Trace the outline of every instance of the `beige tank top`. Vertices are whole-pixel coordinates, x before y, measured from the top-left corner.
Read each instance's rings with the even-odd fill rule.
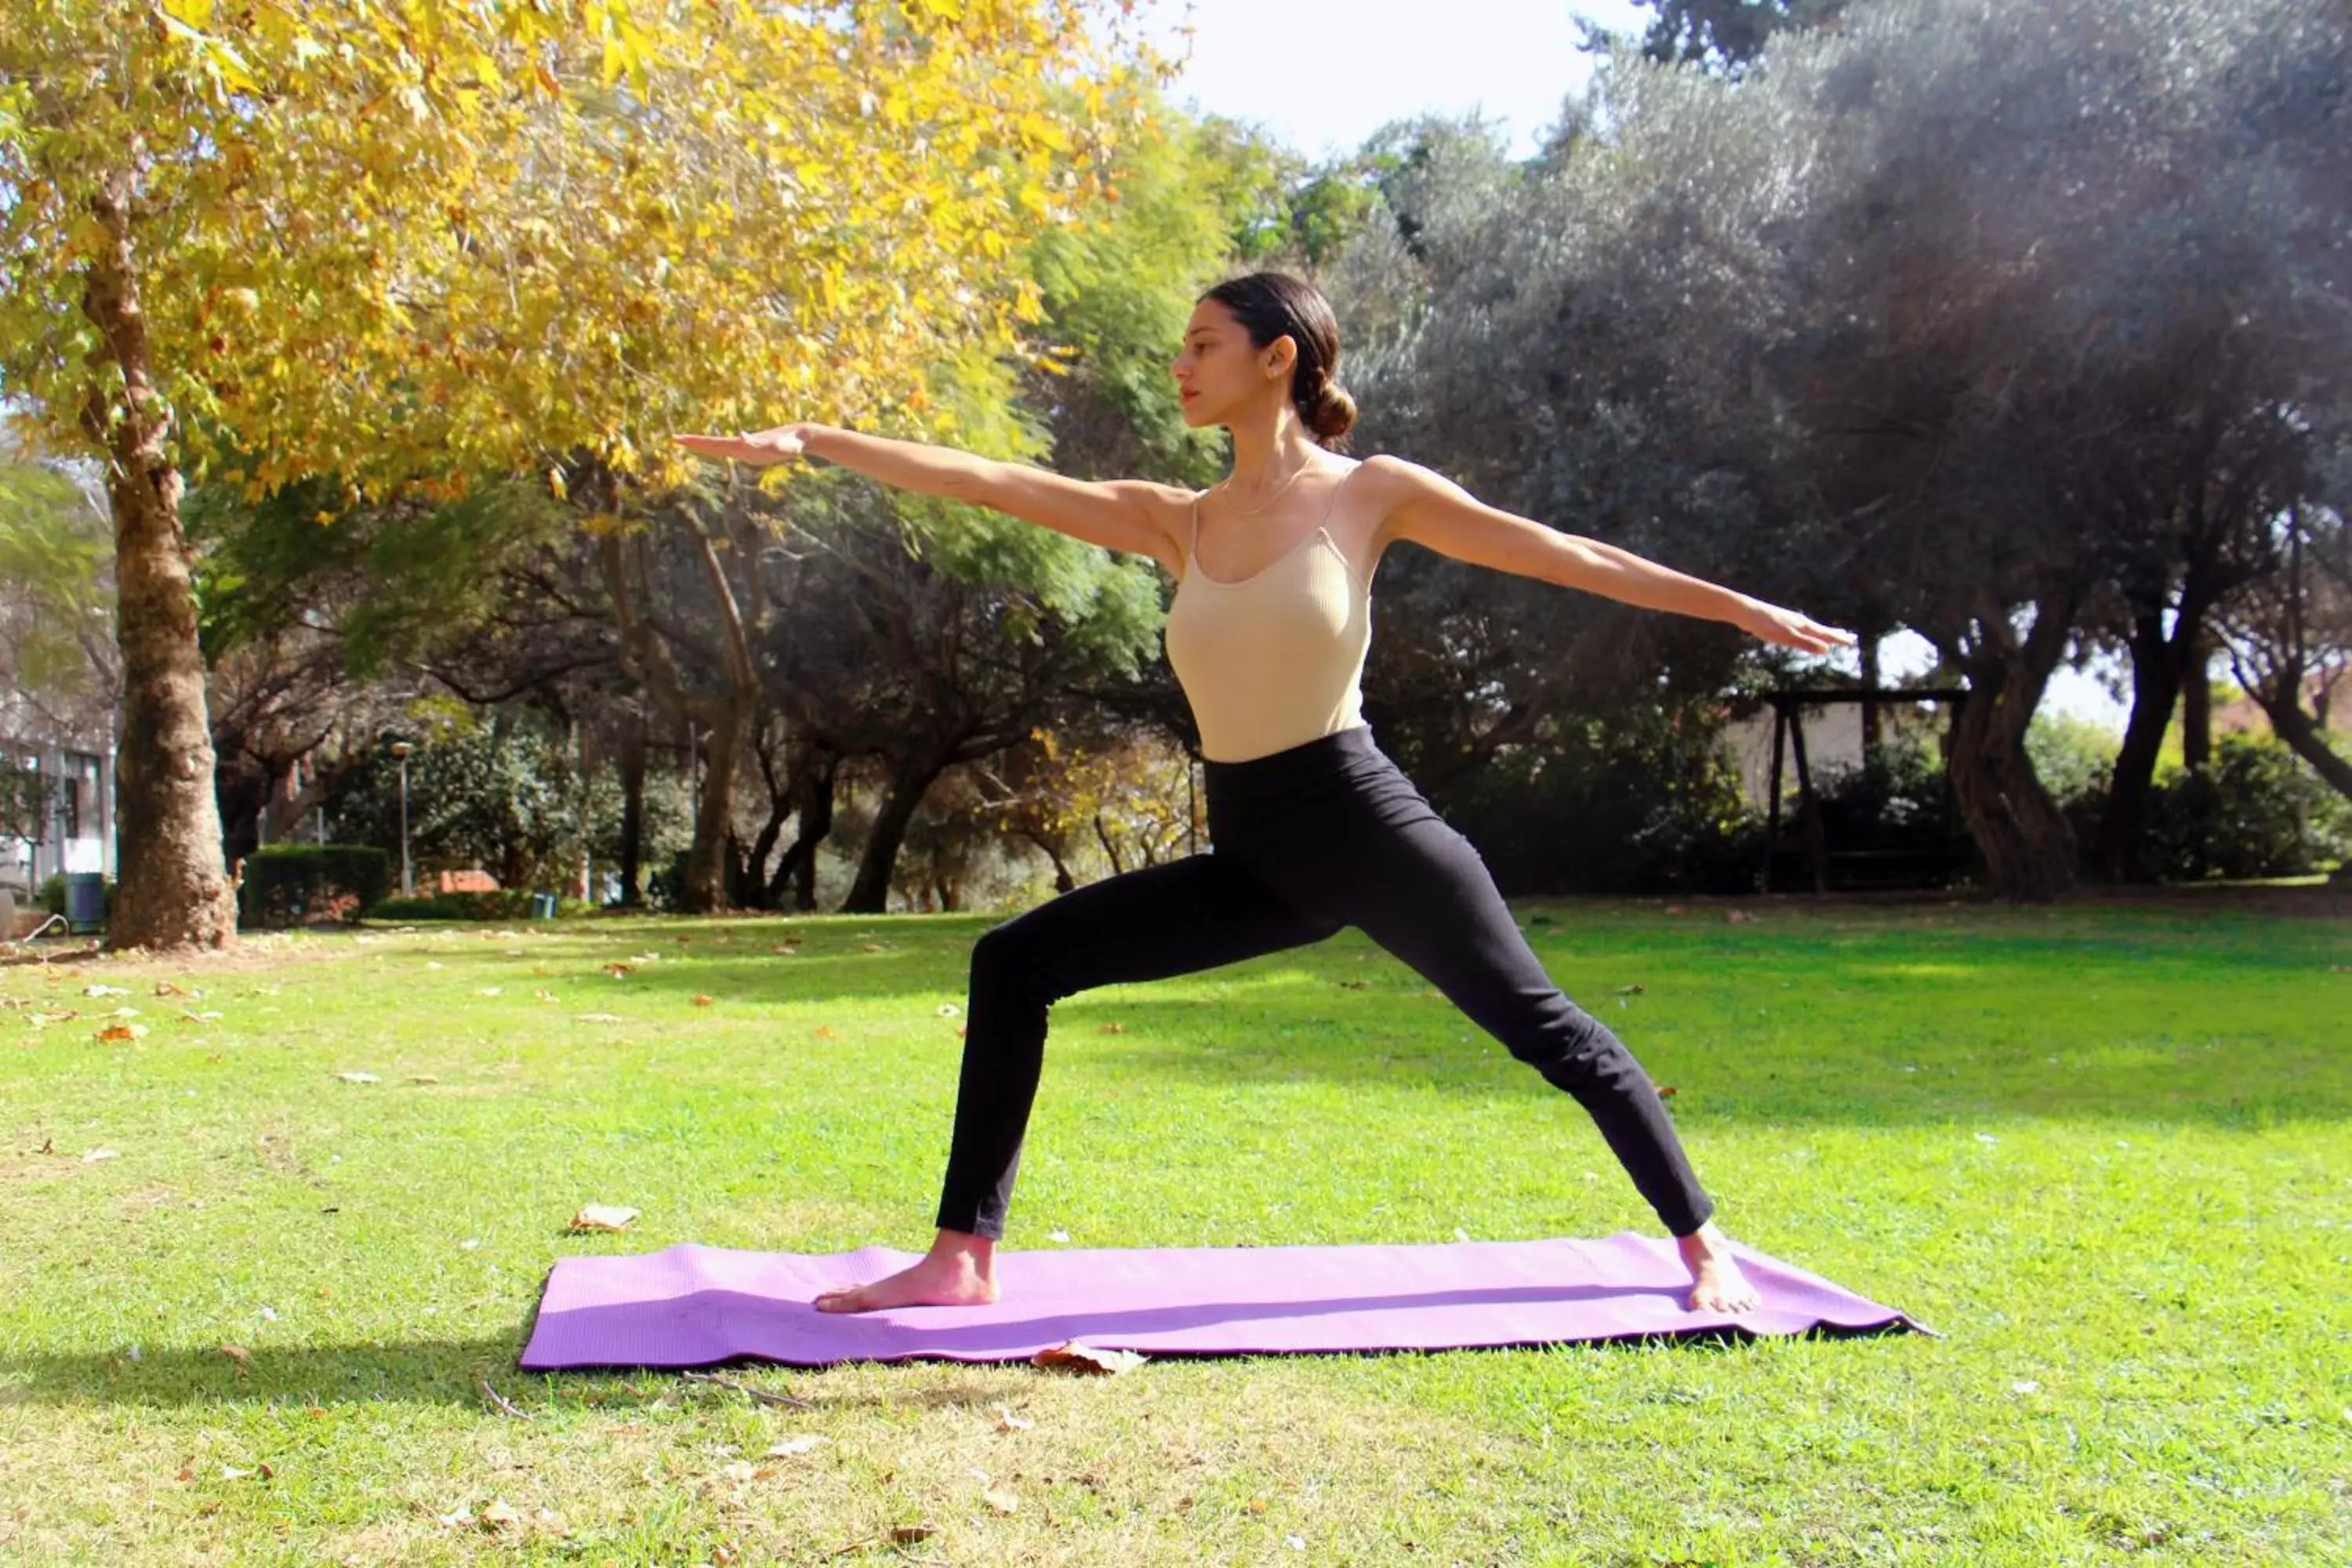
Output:
[[[1369,584],[1323,524],[1255,574],[1233,584],[1208,577],[1196,562],[1199,494],[1194,494],[1184,570],[1166,620],[1164,640],[1169,660],[1196,719],[1205,758],[1221,762],[1247,761],[1362,724],[1360,681],[1370,638]],[[1323,522],[1349,479],[1334,487]]]

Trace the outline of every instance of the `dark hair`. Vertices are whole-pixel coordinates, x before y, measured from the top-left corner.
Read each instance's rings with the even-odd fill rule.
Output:
[[[1278,337],[1289,335],[1297,349],[1292,384],[1292,399],[1304,423],[1321,447],[1344,451],[1346,437],[1356,419],[1356,403],[1334,380],[1340,353],[1336,319],[1323,294],[1304,280],[1279,271],[1259,271],[1218,283],[1199,298],[1221,302],[1235,316],[1258,349],[1268,346]]]

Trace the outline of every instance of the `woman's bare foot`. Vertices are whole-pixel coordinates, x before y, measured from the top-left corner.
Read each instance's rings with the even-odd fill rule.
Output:
[[[914,1305],[971,1305],[993,1303],[999,1296],[993,1270],[994,1240],[968,1233],[941,1229],[928,1255],[915,1265],[880,1280],[820,1293],[812,1303],[820,1312],[856,1312]]]
[[[1748,1281],[1731,1255],[1728,1240],[1710,1220],[1691,1236],[1675,1238],[1682,1257],[1692,1276],[1695,1284],[1687,1303],[1693,1312],[1744,1313],[1760,1308],[1760,1293]]]

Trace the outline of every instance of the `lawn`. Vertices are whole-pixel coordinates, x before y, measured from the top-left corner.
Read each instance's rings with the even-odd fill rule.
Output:
[[[513,1361],[552,1259],[677,1243],[813,1251],[927,1244],[952,1102],[965,957],[987,916],[545,923],[262,938],[227,961],[95,960],[0,973],[0,1561],[37,1563],[2352,1563],[2352,925],[2161,903],[2022,910],[1928,903],[1875,910],[1772,900],[1751,923],[1704,903],[1581,901],[1514,906],[1556,978],[1622,1036],[1660,1082],[1731,1236],[1908,1312],[1943,1334],[1151,1363],[1116,1378],[941,1363],[724,1370],[733,1387],[664,1374],[523,1374]],[[1315,948],[1061,1004],[1006,1248],[1583,1237],[1657,1227],[1581,1112],[1354,931]],[[591,1202],[642,1210],[624,1234],[563,1234]]]

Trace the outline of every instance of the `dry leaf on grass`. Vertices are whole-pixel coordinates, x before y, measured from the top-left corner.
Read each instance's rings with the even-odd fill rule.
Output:
[[[814,1032],[817,1037],[830,1039],[837,1037],[836,1032],[829,1026],[817,1026]]]
[[[155,982],[152,994],[158,997],[180,996],[189,994],[188,991],[170,980],[159,980]]]
[[[582,1207],[570,1221],[568,1228],[574,1232],[601,1230],[616,1231],[623,1229],[640,1214],[639,1209],[625,1206],[589,1205]]]
[[[233,1344],[223,1344],[218,1347],[219,1352],[228,1356],[236,1365],[239,1376],[243,1375],[250,1362],[250,1352],[243,1347]]]
[[[1100,1025],[1100,1032],[1107,1034],[1122,1034],[1126,1032],[1126,1026],[1122,1023],[1111,1022]]]
[[[122,1041],[134,1041],[144,1037],[147,1032],[146,1026],[131,1023],[117,1022],[97,1030],[93,1037],[101,1042]]]
[[[1000,1489],[983,1489],[982,1495],[983,1501],[1000,1514],[1010,1515],[1018,1511],[1018,1500],[1011,1493]]]
[[[1098,1349],[1072,1339],[1041,1351],[1031,1358],[1032,1364],[1045,1370],[1067,1370],[1083,1373],[1120,1374],[1143,1364],[1147,1358],[1133,1351]]]
[[[714,1005],[714,997],[705,994],[697,994],[692,999],[693,1005],[699,1007],[707,1007]]]
[[[407,1076],[407,1081],[412,1084],[429,1085],[440,1083],[437,1076],[430,1074],[415,1074]]]
[[[1622,995],[1643,994],[1645,988],[1642,984],[1636,983],[1617,987],[1616,994]]]
[[[1660,1099],[1670,1099],[1677,1095],[1678,1089],[1676,1086],[1669,1085],[1656,1085],[1656,1093]]]

